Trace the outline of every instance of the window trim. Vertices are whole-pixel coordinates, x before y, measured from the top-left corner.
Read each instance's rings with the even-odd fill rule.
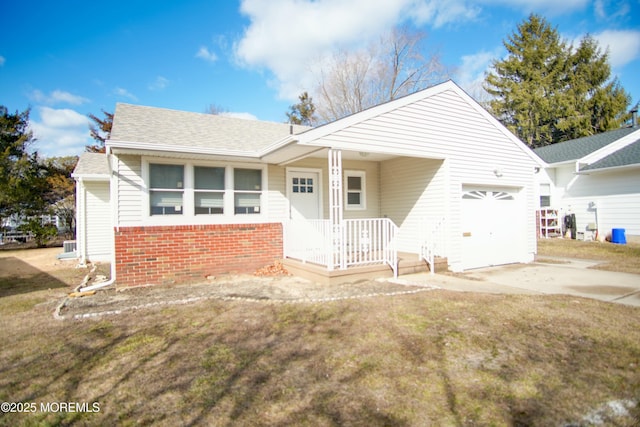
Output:
[[[264,222],[268,219],[268,165],[252,163],[209,161],[185,160],[173,158],[162,158],[147,156],[141,156],[141,211],[142,224],[152,225],[229,224]],[[182,214],[168,215],[151,215],[150,198],[150,164],[184,165],[183,199]],[[195,214],[195,193],[206,190],[195,190],[195,166],[206,167],[220,167],[225,169],[225,188],[223,192],[223,202],[224,206],[222,214]],[[235,214],[234,203],[235,198],[234,181],[234,169],[252,169],[261,170],[260,212],[252,214]]]
[[[344,210],[366,210],[366,172],[362,170],[344,170],[343,193],[344,191]],[[348,196],[350,192],[353,193],[357,191],[349,191],[348,184],[348,177],[359,177],[361,180],[361,189],[359,190],[360,196],[360,203],[356,205],[354,204],[349,204]]]

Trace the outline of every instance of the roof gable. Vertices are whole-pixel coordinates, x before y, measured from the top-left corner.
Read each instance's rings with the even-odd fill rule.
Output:
[[[323,145],[341,148],[341,142],[346,139],[342,136],[351,130],[351,134],[360,132],[355,128],[372,128],[369,124],[374,120],[378,122],[407,122],[416,123],[422,130],[421,136],[404,134],[408,156],[413,153],[413,147],[425,148],[425,140],[436,143],[446,144],[448,140],[464,135],[461,139],[466,139],[474,132],[473,128],[476,124],[489,130],[493,137],[508,144],[539,166],[546,166],[544,162],[528,147],[458,86],[450,80],[445,82],[397,99],[370,108],[300,134],[298,138],[300,143],[319,146]],[[375,131],[367,133],[373,137],[372,143],[384,150],[390,147],[382,147],[386,138],[379,133],[384,131],[379,129],[377,135]],[[449,157],[447,153],[440,153],[441,158]]]
[[[533,151],[546,162],[550,164],[573,161],[580,159],[603,148],[604,147],[638,130],[638,128],[623,128],[586,137],[571,140],[542,147],[537,148]]]

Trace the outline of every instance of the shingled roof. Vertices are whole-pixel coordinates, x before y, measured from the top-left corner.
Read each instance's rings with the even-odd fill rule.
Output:
[[[77,164],[73,172],[72,176],[78,178],[94,177],[95,178],[108,178],[110,173],[107,155],[102,153],[83,152],[80,156]]]
[[[640,139],[631,144],[626,146],[606,157],[590,165],[581,168],[581,171],[593,170],[634,165],[640,165]]]
[[[598,150],[640,129],[629,127],[606,132],[591,136],[571,140],[534,149],[535,153],[546,162],[550,164],[577,160]]]
[[[213,148],[249,152],[254,152],[264,148],[284,138],[291,133],[291,124],[253,120],[217,115],[180,111],[160,108],[118,103],[115,110],[110,140],[119,142],[157,144],[194,148]],[[293,125],[293,133],[299,133],[309,129],[305,126]]]

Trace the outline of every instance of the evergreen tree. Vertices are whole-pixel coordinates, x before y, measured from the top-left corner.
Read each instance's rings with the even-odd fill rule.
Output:
[[[615,80],[610,81],[610,68],[607,54],[601,53],[595,40],[589,36],[584,37],[576,49],[564,42],[557,31],[543,17],[533,14],[526,21],[522,22],[504,44],[509,54],[506,59],[493,61],[493,71],[486,76],[485,89],[494,97],[489,104],[491,111],[504,125],[532,148],[547,145],[565,140],[594,134],[619,127],[626,117],[625,113],[631,99]]]
[[[105,146],[105,141],[109,139],[112,127],[114,114],[101,110],[105,117],[102,119],[92,114],[88,114],[88,116],[94,123],[89,126],[91,137],[98,143],[93,145],[87,145],[84,149],[88,152],[104,153],[106,149]]]
[[[298,98],[300,102],[291,106],[290,107],[290,111],[286,113],[288,119],[288,123],[300,125],[312,126],[316,123],[315,113],[316,109],[311,98],[305,90]]]
[[[560,141],[582,137],[604,132],[621,126],[627,118],[626,110],[631,101],[630,97],[619,84],[617,79],[610,80],[611,69],[608,60],[608,53],[602,53],[596,41],[588,34],[580,42],[578,47],[569,55],[566,67],[566,96],[558,116],[555,140]]]
[[[21,113],[10,114],[5,106],[0,106],[0,222],[13,214],[19,214],[25,216],[34,215],[42,213],[46,206],[46,202],[42,196],[47,189],[47,172],[45,167],[40,164],[37,152],[30,153],[27,148],[34,140],[32,133],[28,128],[30,110],[26,110]]]

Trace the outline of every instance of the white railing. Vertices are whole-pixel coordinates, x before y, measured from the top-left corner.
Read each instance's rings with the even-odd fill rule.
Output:
[[[333,265],[331,261],[333,254],[331,240],[331,225],[329,220],[311,220],[298,219],[288,221],[283,224],[284,238],[284,256],[301,260],[303,262],[309,262],[326,266]]]
[[[374,219],[349,219],[343,221],[344,239],[343,253],[341,257],[342,264],[341,268],[358,265],[365,265],[385,263],[391,266],[394,273],[394,277],[397,277],[397,267],[398,261],[396,243],[397,227],[389,218],[376,218]]]
[[[344,220],[333,229],[329,220],[290,220],[284,224],[284,256],[326,266],[329,270],[340,269],[345,269],[351,266],[359,266],[385,263],[389,265],[397,277],[398,258],[396,244],[397,226],[387,218],[376,218],[372,219],[354,219]]]
[[[420,234],[421,238],[420,255],[428,264],[432,275],[435,271],[435,256],[445,256],[445,218],[441,218],[437,220],[427,220],[423,221]]]

